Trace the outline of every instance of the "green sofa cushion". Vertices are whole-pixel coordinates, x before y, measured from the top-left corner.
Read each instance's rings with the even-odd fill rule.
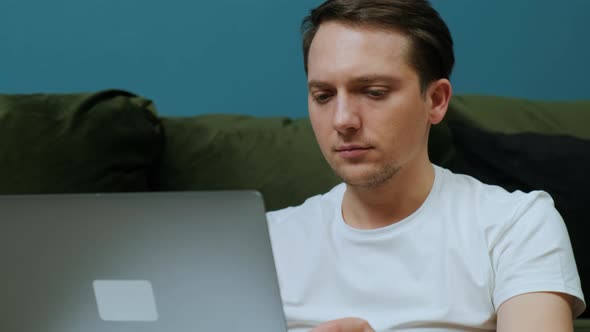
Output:
[[[590,131],[588,127],[590,120],[590,101],[566,101],[560,102],[538,101],[517,98],[471,95],[459,95],[452,98],[445,122],[459,123],[477,127],[482,129],[506,134],[529,133],[535,133],[549,135],[567,135],[590,140]]]
[[[590,332],[590,319],[576,319],[574,322],[574,331],[577,332]]]
[[[253,189],[258,190],[263,194],[267,210],[273,210],[301,203],[308,197],[325,192],[341,181],[331,171],[318,148],[308,119],[266,118],[236,115],[204,115],[200,116],[176,118],[170,117],[162,119],[165,130],[166,144],[160,168],[160,190],[198,190]]]
[[[97,93],[13,95],[0,95],[0,181],[0,194],[25,194],[92,192],[144,191],[151,188],[152,168],[161,152],[163,142],[159,122],[154,113],[150,101],[123,91],[110,90]]]

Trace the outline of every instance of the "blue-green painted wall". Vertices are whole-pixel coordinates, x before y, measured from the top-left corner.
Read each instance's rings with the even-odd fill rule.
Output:
[[[107,88],[123,88],[154,99],[162,115],[187,115],[209,113],[240,113],[260,115],[285,115],[298,117],[306,115],[306,92],[300,47],[299,26],[301,19],[320,0],[219,0],[215,1],[183,0],[156,1],[150,0],[1,0],[0,8],[0,93],[65,92],[88,91]],[[590,25],[588,17],[590,1],[584,0],[432,0],[450,26],[456,42],[457,65],[453,80],[456,93],[475,93],[555,100],[590,99]]]

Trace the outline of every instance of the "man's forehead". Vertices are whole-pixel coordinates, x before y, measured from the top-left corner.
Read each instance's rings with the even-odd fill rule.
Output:
[[[347,44],[356,43],[360,45],[364,43],[369,44],[375,42],[379,42],[372,45],[375,47],[385,44],[392,46],[399,50],[401,55],[409,46],[409,38],[406,33],[392,27],[385,27],[362,24],[355,24],[338,21],[329,21],[321,24],[318,29],[310,45],[310,50],[326,44],[330,45],[339,44],[346,41]]]
[[[378,80],[392,82],[401,79],[405,71],[409,69],[406,53],[407,37],[401,33],[380,29],[374,29],[348,25],[337,22],[328,22],[321,25],[311,45],[308,58],[308,82],[317,87],[322,83],[346,82],[346,84],[365,83]]]
[[[328,22],[321,25],[313,39],[309,50],[308,63],[310,67],[316,62],[323,67],[330,65],[336,65],[345,63],[364,62],[370,61],[375,62],[405,62],[408,45],[408,39],[405,35],[395,31],[380,29],[372,29],[348,25],[336,22]]]

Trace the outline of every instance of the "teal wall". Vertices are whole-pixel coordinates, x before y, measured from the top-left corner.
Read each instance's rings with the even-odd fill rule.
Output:
[[[154,99],[161,115],[187,115],[209,113],[240,113],[262,115],[287,115],[297,117],[306,115],[306,92],[300,47],[299,26],[301,19],[319,0],[218,0],[214,1],[184,0],[153,1],[149,0],[1,0],[0,8],[0,93],[65,92],[88,91],[107,88],[123,88]],[[432,0],[450,26],[456,42],[457,65],[453,80],[456,93],[476,93],[553,100],[590,99],[590,45],[589,0],[494,0]]]

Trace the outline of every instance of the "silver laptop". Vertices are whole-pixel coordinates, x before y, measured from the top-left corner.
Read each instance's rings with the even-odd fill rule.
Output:
[[[215,192],[141,193],[44,195],[0,196],[0,331],[21,332],[132,332],[245,331],[268,332],[286,331],[285,323],[262,199],[259,193],[247,191],[221,191]]]

